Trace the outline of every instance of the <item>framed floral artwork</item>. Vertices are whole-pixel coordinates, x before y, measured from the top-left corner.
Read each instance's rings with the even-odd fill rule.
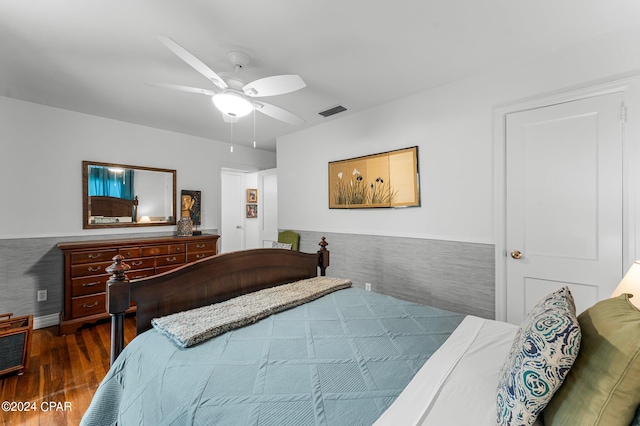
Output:
[[[351,208],[412,207],[420,206],[418,155],[418,146],[344,160],[329,162],[329,209]]]

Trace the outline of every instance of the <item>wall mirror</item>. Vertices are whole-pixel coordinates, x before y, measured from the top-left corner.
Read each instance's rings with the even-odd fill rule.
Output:
[[[107,163],[83,161],[82,167],[83,173],[83,229],[171,225],[176,225],[175,211],[176,203],[176,170]]]

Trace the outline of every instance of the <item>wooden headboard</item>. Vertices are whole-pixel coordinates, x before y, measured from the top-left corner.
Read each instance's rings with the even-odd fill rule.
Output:
[[[152,319],[224,301],[240,295],[283,284],[317,276],[320,267],[320,275],[324,276],[329,263],[329,251],[325,248],[328,244],[323,236],[318,252],[313,254],[283,249],[263,248],[226,253],[200,260],[159,275],[129,281],[125,275],[129,267],[121,254],[113,258],[115,263],[106,269],[112,276],[107,283],[107,310],[112,315],[111,359],[112,364],[123,348],[124,314],[133,301],[137,307],[137,334],[150,329]]]
[[[135,212],[134,207],[137,207],[138,203],[137,197],[133,200],[128,200],[120,198],[105,196],[89,196],[89,207],[91,216],[120,217],[130,217],[135,218]]]

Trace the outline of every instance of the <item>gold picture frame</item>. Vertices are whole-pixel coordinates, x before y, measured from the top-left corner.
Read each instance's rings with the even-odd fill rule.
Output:
[[[329,209],[366,208],[420,207],[418,155],[418,146],[408,148],[332,162],[329,162]]]
[[[258,201],[258,190],[254,188],[248,188],[246,191],[246,202],[249,203],[257,203]]]

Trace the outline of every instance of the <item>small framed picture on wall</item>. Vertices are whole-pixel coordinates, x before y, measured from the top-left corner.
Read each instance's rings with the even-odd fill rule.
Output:
[[[246,207],[246,218],[257,218],[258,216],[258,206],[255,204],[247,204]]]
[[[256,189],[250,188],[246,190],[246,199],[247,203],[257,203],[258,201],[258,190]]]

